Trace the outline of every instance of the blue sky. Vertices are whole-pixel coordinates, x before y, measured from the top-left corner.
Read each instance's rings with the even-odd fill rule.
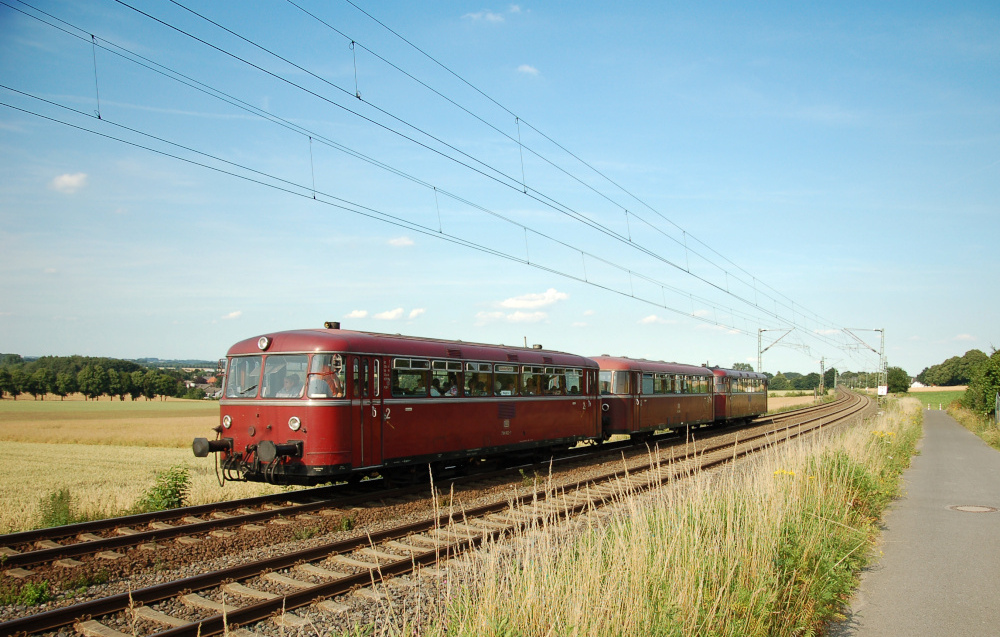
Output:
[[[877,357],[841,329],[849,328],[875,350],[885,329],[887,361],[914,374],[951,356],[999,345],[997,285],[1000,197],[1000,8],[986,3],[698,3],[549,3],[539,4],[280,2],[31,2],[4,0],[0,15],[0,353],[213,359],[246,336],[340,320],[345,328],[510,344],[534,344],[587,355],[608,354],[726,365],[756,361],[758,329],[766,346],[791,329],[763,358],[765,371],[819,371],[820,359],[841,369],[873,369]],[[167,77],[137,63],[169,69]]]

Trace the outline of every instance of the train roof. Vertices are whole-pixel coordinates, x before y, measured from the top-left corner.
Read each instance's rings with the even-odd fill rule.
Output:
[[[728,369],[717,367],[712,367],[711,369],[716,376],[725,377],[747,378],[760,379],[767,379],[766,375],[762,373]]]
[[[596,363],[588,358],[573,354],[545,349],[477,343],[410,336],[346,330],[335,328],[324,328],[274,332],[252,337],[236,343],[228,350],[227,355],[232,356],[268,353],[294,353],[331,352],[402,356],[499,362],[515,362],[520,364],[551,365],[596,368]]]
[[[592,357],[602,370],[623,371],[627,370],[657,373],[656,372],[666,373],[709,376],[714,374],[712,370],[702,366],[662,361],[652,361],[644,359],[635,359],[627,357],[598,356]]]

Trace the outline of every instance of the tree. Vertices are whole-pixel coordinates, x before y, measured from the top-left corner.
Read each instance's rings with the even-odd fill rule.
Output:
[[[790,384],[787,377],[779,371],[770,381],[769,388],[775,390],[785,390],[790,388]]]
[[[889,367],[887,371],[887,379],[888,391],[891,393],[907,393],[911,383],[909,375],[901,367]]]
[[[991,355],[978,366],[975,370],[962,400],[964,407],[986,416],[995,415],[997,409],[996,398],[997,394],[1000,390],[1000,350],[994,350]]]
[[[135,401],[139,397],[143,395],[143,385],[144,373],[141,371],[134,371],[130,373],[130,382],[128,392],[132,400]]]
[[[824,372],[823,379],[823,383],[824,387],[828,388],[834,388],[835,384],[835,380],[838,372],[834,366]]]
[[[19,368],[15,368],[10,371],[11,381],[9,392],[15,400],[24,391],[27,384],[27,378],[25,373]]]
[[[2,399],[5,393],[11,393],[13,396],[13,380],[10,371],[5,368],[0,367],[0,399]]]
[[[57,373],[55,387],[55,392],[61,399],[69,394],[77,392],[78,388],[75,375],[69,372],[64,372]]]
[[[748,363],[733,363],[731,369],[739,371],[744,371],[753,372],[754,370],[752,366]]]
[[[40,395],[44,401],[44,395],[48,393],[54,389],[55,381],[55,375],[49,368],[39,368],[29,378],[27,390],[36,400]]]
[[[94,399],[108,392],[108,377],[106,372],[102,366],[98,364],[94,365],[87,364],[79,373],[77,377],[77,382],[80,390],[86,397]]]

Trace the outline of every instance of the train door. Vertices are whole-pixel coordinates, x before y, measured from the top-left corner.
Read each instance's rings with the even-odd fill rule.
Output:
[[[640,431],[643,427],[641,400],[642,372],[629,372],[632,397],[632,407],[633,413],[631,430],[634,432]]]
[[[362,456],[363,466],[372,466],[382,463],[382,425],[383,411],[382,398],[380,394],[380,361],[374,357],[362,357],[363,374],[362,393],[363,414],[362,423]]]
[[[354,381],[355,397],[361,397],[357,402],[360,412],[356,420],[354,442],[352,450],[352,464],[356,467],[367,467],[382,464],[382,431],[383,407],[380,392],[380,362],[376,357],[363,356],[354,360]]]

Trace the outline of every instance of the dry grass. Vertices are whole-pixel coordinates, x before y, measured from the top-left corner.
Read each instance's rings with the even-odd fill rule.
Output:
[[[893,403],[877,421],[868,422],[836,437],[802,441],[780,448],[751,464],[699,477],[695,482],[666,488],[648,496],[623,495],[610,522],[593,522],[585,528],[556,524],[528,530],[515,542],[492,545],[475,556],[454,588],[452,606],[431,625],[412,632],[454,635],[812,635],[831,619],[849,594],[870,547],[881,509],[895,493],[899,473],[907,464],[920,428],[917,401],[907,401],[904,410]]]
[[[188,448],[195,437],[215,437],[211,429],[218,424],[219,404],[213,401],[172,400],[164,401],[109,401],[53,400],[37,401],[23,400],[0,400],[0,441],[100,445]]]
[[[75,517],[90,519],[124,514],[153,486],[157,474],[175,465],[189,467],[191,474],[190,505],[277,492],[280,488],[261,484],[227,483],[224,489],[217,485],[212,459],[196,459],[189,448],[194,437],[214,437],[213,429],[218,421],[219,406],[217,402],[180,400],[156,401],[111,401],[55,400],[35,401],[22,399],[0,401],[0,482],[3,486],[3,506],[0,510],[0,532],[5,533],[38,527],[40,520],[40,504],[48,495],[61,489],[69,489]]]

